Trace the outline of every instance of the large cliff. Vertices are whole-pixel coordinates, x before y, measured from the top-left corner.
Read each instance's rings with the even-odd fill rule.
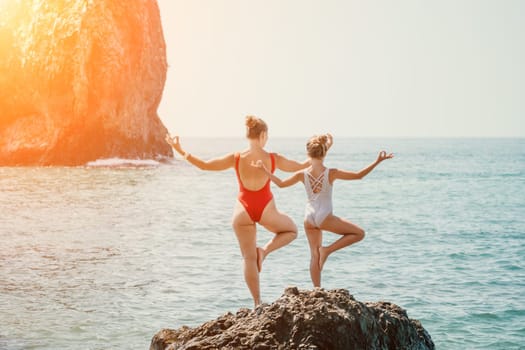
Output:
[[[301,291],[294,287],[286,289],[284,294],[272,304],[260,306],[254,310],[242,309],[235,314],[229,313],[195,328],[183,327],[177,330],[163,329],[154,336],[149,350],[168,350],[255,349],[302,349],[315,350],[335,349],[355,350],[359,349],[376,350],[382,349],[429,350],[434,349],[434,344],[430,336],[419,321],[410,319],[405,310],[393,304],[386,302],[365,303],[357,301],[345,290],[332,290],[316,289],[312,291]]]
[[[80,165],[95,159],[115,157],[140,159],[172,156],[171,148],[163,141],[166,129],[157,115],[157,108],[161,99],[167,71],[165,44],[156,0],[24,0],[0,2],[0,113],[0,165]]]

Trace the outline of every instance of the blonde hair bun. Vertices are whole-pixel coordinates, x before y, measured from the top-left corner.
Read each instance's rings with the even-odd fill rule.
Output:
[[[307,151],[308,155],[312,158],[324,158],[328,150],[328,146],[327,145],[328,141],[328,137],[325,133],[324,135],[316,135],[310,138],[306,146]]]
[[[258,118],[250,115],[251,116],[246,116],[246,120],[245,123],[248,128],[253,128],[257,126],[258,122]]]
[[[318,135],[317,137],[317,141],[322,144],[324,145],[328,142],[328,138],[326,134],[322,135]]]
[[[266,123],[261,119],[251,115],[247,116],[246,115],[246,119],[245,124],[247,128],[246,137],[250,139],[254,139],[259,137],[262,132],[267,132],[268,129]]]

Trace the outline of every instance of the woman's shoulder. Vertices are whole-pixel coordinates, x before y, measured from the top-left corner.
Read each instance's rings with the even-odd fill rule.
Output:
[[[283,162],[287,162],[290,160],[287,157],[279,153],[275,152],[268,152],[269,155],[274,158],[275,161],[280,163]]]
[[[329,181],[332,183],[335,179],[339,171],[339,169],[337,168],[327,168]]]
[[[253,153],[250,149],[246,149],[241,151],[235,152],[235,154],[237,154],[241,157],[247,157],[253,155],[257,156],[264,155],[268,156],[273,155],[274,155],[275,157],[276,153],[269,152],[265,150],[263,150],[259,153],[260,152]]]
[[[311,173],[312,169],[312,167],[310,166],[299,170],[294,173],[296,175],[307,176],[307,174]]]

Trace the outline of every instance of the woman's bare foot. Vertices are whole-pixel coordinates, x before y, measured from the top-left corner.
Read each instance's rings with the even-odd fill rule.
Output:
[[[261,300],[260,299],[258,300],[254,300],[254,310],[257,310],[257,307],[262,304]]]
[[[328,248],[320,246],[322,247],[319,247],[319,268],[321,272],[326,261],[329,254],[327,249]]]
[[[259,247],[257,247],[257,267],[259,272],[261,272],[262,268],[262,264],[265,258],[265,252],[263,248]]]

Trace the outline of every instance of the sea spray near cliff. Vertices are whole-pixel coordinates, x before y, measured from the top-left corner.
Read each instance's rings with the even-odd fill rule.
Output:
[[[114,157],[135,159],[158,158],[172,155],[171,149],[164,141],[166,129],[157,115],[157,108],[161,99],[167,71],[166,52],[157,1],[77,0],[27,0],[19,1],[1,2],[0,37],[0,165],[81,165],[97,159]]]
[[[142,159],[144,160],[136,159],[109,158],[105,159],[101,159],[93,161],[86,163],[86,167],[100,167],[115,168],[138,167],[136,168],[145,167],[154,167],[168,162],[160,162],[156,160],[150,159]]]

